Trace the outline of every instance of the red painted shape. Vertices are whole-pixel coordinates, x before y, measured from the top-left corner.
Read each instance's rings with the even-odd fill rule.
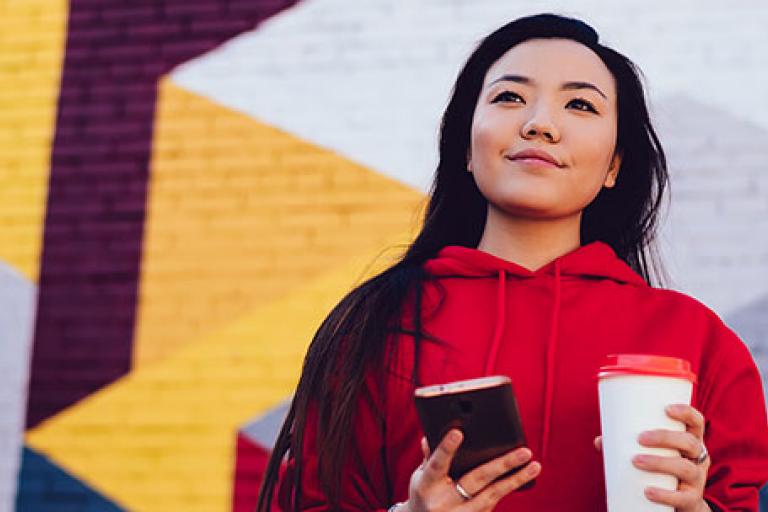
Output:
[[[249,439],[241,433],[238,433],[233,496],[233,512],[254,512],[257,503],[258,493],[269,459],[270,451]],[[274,503],[271,510],[281,511]],[[284,470],[284,465],[280,472],[281,476]]]

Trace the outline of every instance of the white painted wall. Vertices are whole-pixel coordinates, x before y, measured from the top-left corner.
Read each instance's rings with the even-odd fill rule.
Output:
[[[596,27],[604,42],[631,57],[645,73],[652,111],[670,159],[673,195],[669,219],[662,232],[663,248],[676,289],[692,294],[724,316],[738,313],[768,295],[768,98],[768,31],[768,2],[761,0],[714,1],[606,0],[366,0],[305,0],[295,7],[176,70],[171,79],[187,89],[328,148],[419,189],[426,190],[436,162],[437,126],[456,74],[476,41],[501,24],[521,15],[550,11],[581,17]]]

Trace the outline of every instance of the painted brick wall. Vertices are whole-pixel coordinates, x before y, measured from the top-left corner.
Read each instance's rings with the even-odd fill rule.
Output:
[[[768,4],[760,0],[706,1],[532,1],[174,0],[118,5],[87,0],[7,2],[0,17],[0,255],[1,299],[13,313],[0,317],[0,361],[6,392],[1,411],[0,510],[244,510],[250,507],[266,453],[294,383],[305,346],[321,318],[376,257],[380,266],[398,251],[379,252],[411,236],[434,163],[438,120],[459,64],[479,37],[505,20],[542,9],[579,15],[594,23],[607,42],[632,57],[646,73],[655,116],[670,157],[674,196],[663,238],[674,285],[712,306],[747,342],[764,372],[768,369],[768,179],[768,96],[763,93],[768,76],[764,52]]]

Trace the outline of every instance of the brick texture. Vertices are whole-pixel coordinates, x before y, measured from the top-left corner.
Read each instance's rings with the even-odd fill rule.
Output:
[[[764,48],[768,6],[763,0],[669,2],[629,0],[613,8],[598,0],[546,2],[494,0],[427,2],[328,0],[167,0],[156,2],[109,2],[73,0],[59,13],[31,0],[22,16],[9,6],[1,29],[0,87],[0,259],[15,271],[13,285],[39,300],[22,312],[35,322],[9,343],[4,368],[30,368],[28,395],[4,399],[3,427],[17,444],[25,415],[27,451],[19,475],[17,510],[54,510],[61,495],[71,504],[96,502],[128,510],[243,510],[251,506],[263,467],[265,447],[243,435],[251,419],[283,403],[296,377],[305,343],[329,306],[363,274],[374,253],[412,236],[434,157],[436,128],[454,73],[476,39],[502,21],[543,9],[583,15],[617,48],[635,59],[646,73],[653,112],[670,157],[673,202],[662,234],[674,287],[697,297],[721,314],[750,347],[764,374],[768,369],[768,178],[768,96],[763,93],[768,77]],[[14,500],[17,463],[1,468],[0,508]],[[9,373],[7,389],[23,387],[26,373]],[[1,299],[13,298],[13,287],[6,286]]]

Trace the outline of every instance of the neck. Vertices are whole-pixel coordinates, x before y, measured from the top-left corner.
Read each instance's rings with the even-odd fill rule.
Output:
[[[485,228],[477,249],[503,259],[513,262],[533,271],[544,266],[558,257],[574,250],[580,246],[580,233],[581,211],[573,216],[556,219],[542,219],[519,217],[513,217],[489,204]]]

